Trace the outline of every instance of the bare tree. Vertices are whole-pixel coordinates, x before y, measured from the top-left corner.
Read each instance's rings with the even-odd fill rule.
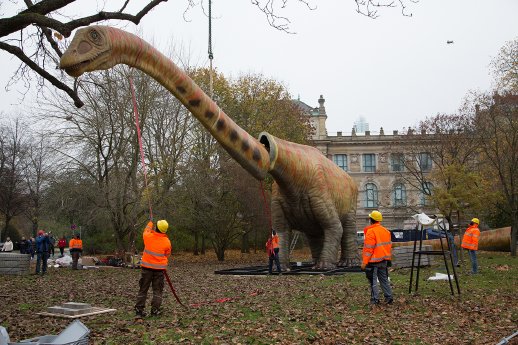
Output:
[[[480,210],[485,183],[476,164],[479,152],[478,147],[479,143],[473,137],[474,130],[473,117],[465,114],[455,114],[449,115],[439,114],[422,121],[416,130],[409,129],[407,135],[413,136],[408,145],[398,145],[396,150],[404,149],[397,152],[393,152],[389,158],[392,166],[399,166],[398,178],[410,185],[412,189],[417,190],[420,195],[415,205],[409,205],[413,211],[427,210],[433,212],[436,208],[442,213],[448,222],[451,229],[453,225],[453,217],[461,213]],[[489,197],[490,192],[484,196]]]
[[[375,0],[355,0],[357,8],[357,12],[370,18],[375,19],[379,17],[379,10],[383,8],[400,8],[402,16],[406,16],[411,17],[412,15],[408,8],[408,4],[415,4],[420,0]]]
[[[476,213],[481,210],[483,200],[488,201],[491,194],[478,168],[477,163],[479,156],[479,142],[473,138],[474,134],[474,117],[464,114],[456,114],[448,115],[440,114],[420,122],[419,130],[423,133],[428,133],[434,140],[422,141],[422,148],[424,152],[430,152],[433,165],[429,179],[434,186],[433,192],[430,196],[434,204],[447,219],[451,229],[453,225],[453,217],[456,212],[464,213],[469,212]],[[484,200],[481,196],[486,195]]]
[[[477,133],[485,160],[494,170],[495,174],[498,178],[498,182],[495,186],[504,198],[505,202],[502,203],[502,210],[510,216],[512,229],[511,236],[511,255],[516,257],[516,249],[518,234],[518,183],[517,179],[518,173],[518,96],[509,94],[502,96],[495,94],[493,96],[483,95],[479,97],[475,110]]]
[[[80,93],[86,102],[84,109],[77,109],[64,98],[61,103],[56,102],[46,118],[53,117],[57,120],[67,119],[66,126],[58,127],[55,134],[63,145],[61,151],[68,159],[66,164],[77,172],[81,178],[91,181],[92,189],[85,192],[91,205],[96,207],[98,211],[104,212],[109,221],[114,232],[117,248],[121,251],[127,251],[134,238],[136,223],[146,210],[141,205],[142,180],[137,175],[138,153],[139,151],[128,81],[128,70],[124,68],[118,68],[98,74],[92,74],[81,84]],[[143,111],[140,124],[144,126],[148,117]]]
[[[108,20],[126,21],[138,24],[142,18],[158,5],[168,0],[153,0],[148,2],[135,14],[129,14],[126,10],[130,0],[117,1],[118,7],[112,5],[114,10],[99,9],[95,6],[90,5],[90,13],[81,17],[75,16],[71,17],[65,13],[72,4],[78,2],[77,0],[43,0],[36,2],[29,0],[13,1],[10,6],[25,7],[14,15],[0,17],[0,49],[11,54],[20,60],[20,64],[12,78],[11,83],[22,79],[27,87],[34,83],[34,77],[37,76],[36,83],[40,89],[46,81],[66,93],[74,102],[77,107],[81,107],[83,103],[78,95],[77,85],[71,85],[61,80],[59,75],[49,71],[56,70],[65,45],[60,42],[63,37],[69,37],[76,28]]]
[[[21,122],[18,118],[5,125],[0,128],[0,212],[4,217],[4,228],[2,233],[5,238],[10,222],[14,217],[23,213],[27,204],[26,192],[24,179],[25,159],[28,141],[27,128],[29,127]]]
[[[32,231],[34,237],[37,231],[40,218],[43,200],[46,191],[53,177],[55,166],[56,168],[55,153],[51,146],[50,138],[45,134],[39,133],[33,135],[30,139],[30,143],[28,143],[27,154],[25,155],[24,174],[28,197],[28,204],[25,210],[25,214],[32,224]]]
[[[500,50],[498,56],[493,59],[491,63],[491,71],[495,80],[496,88],[500,93],[505,93],[518,94],[518,38],[507,42]]]
[[[290,26],[291,22],[287,15],[282,15],[283,11],[285,11],[290,0],[251,0],[252,4],[256,6],[265,15],[269,25],[276,29],[289,33],[292,33]],[[385,9],[400,8],[402,16],[412,16],[412,13],[408,10],[409,4],[414,4],[418,2],[418,0],[355,0],[356,12],[373,19],[379,18],[380,10]],[[302,0],[293,0],[290,2],[301,4],[311,10],[316,10],[317,8],[316,1]]]

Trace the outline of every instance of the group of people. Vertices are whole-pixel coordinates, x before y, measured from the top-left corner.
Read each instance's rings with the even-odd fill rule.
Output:
[[[32,237],[27,240],[24,236],[19,243],[19,248],[20,254],[27,254],[31,255],[31,261],[36,254],[36,267],[35,274],[45,274],[47,270],[47,263],[50,256],[55,257],[55,251],[56,241],[51,231],[47,233],[43,230],[39,230],[37,234],[36,238]],[[82,250],[82,241],[78,233],[75,237],[70,240],[69,244],[64,236],[58,240],[57,245],[60,251],[60,257],[64,257],[64,251],[68,244],[70,249],[70,253],[72,257],[72,268],[77,270],[79,257]],[[4,252],[12,252],[14,249],[14,245],[9,236],[7,237],[2,250]]]
[[[171,254],[171,243],[166,234],[169,226],[166,220],[159,220],[156,225],[150,220],[143,231],[144,249],[141,264],[141,277],[139,281],[139,289],[136,300],[135,309],[136,317],[141,318],[146,315],[145,308],[148,290],[152,286],[153,296],[151,303],[151,316],[158,316],[161,312],[162,297],[164,285],[164,275],[168,265],[168,258]],[[372,211],[369,215],[370,225],[364,228],[364,243],[362,253],[361,269],[365,272],[370,288],[372,305],[380,305],[380,292],[378,286],[378,281],[384,296],[385,303],[389,305],[393,303],[394,299],[388,276],[388,269],[391,265],[392,255],[391,232],[381,225],[383,217],[379,211]],[[478,273],[476,254],[480,232],[478,228],[479,219],[473,218],[463,237],[461,246],[468,250],[472,265],[472,273]],[[269,260],[269,274],[272,274],[273,262],[275,262],[278,273],[282,274],[279,259],[279,237],[274,229],[271,234],[266,244]],[[70,248],[74,246],[71,241]]]
[[[366,272],[366,276],[369,282],[371,294],[371,303],[376,305],[380,303],[379,297],[378,280],[384,295],[385,301],[388,305],[393,303],[393,296],[391,287],[388,278],[388,269],[391,265],[392,254],[391,249],[392,248],[391,235],[389,231],[381,225],[382,215],[379,211],[373,211],[369,214],[370,224],[364,230],[364,243],[362,253],[362,260],[361,269]],[[480,234],[478,227],[480,222],[478,218],[473,218],[462,239],[461,247],[467,250],[469,254],[471,263],[471,274],[478,274],[478,266],[476,254],[478,250],[478,245]],[[454,257],[454,264],[458,266],[458,263],[455,248],[454,239],[451,234],[448,234],[450,246]]]
[[[47,262],[51,253],[54,258],[55,240],[51,232],[47,233],[43,230],[39,230],[38,235],[35,240],[35,250],[37,257],[35,274],[39,274],[44,275],[47,270]],[[72,269],[77,269],[79,256],[82,251],[82,241],[79,234],[76,234],[75,237],[70,240],[69,244],[69,248],[72,259]],[[58,242],[58,249],[59,247],[62,258],[64,255],[64,250],[67,244],[65,236],[63,236]]]

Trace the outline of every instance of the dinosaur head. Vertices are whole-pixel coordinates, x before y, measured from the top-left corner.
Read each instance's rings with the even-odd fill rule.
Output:
[[[86,72],[110,68],[117,64],[111,55],[112,49],[112,44],[108,30],[108,27],[100,26],[90,26],[77,31],[70,45],[61,58],[60,63],[60,68],[65,70],[70,76],[77,77]]]

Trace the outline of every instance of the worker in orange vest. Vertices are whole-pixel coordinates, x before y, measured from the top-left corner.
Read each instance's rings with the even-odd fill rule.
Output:
[[[362,260],[361,269],[365,271],[370,285],[371,295],[371,304],[379,305],[379,291],[377,281],[379,280],[385,299],[386,304],[393,304],[393,297],[391,287],[388,278],[388,267],[391,266],[391,249],[392,245],[390,232],[379,223],[382,221],[382,214],[378,211],[372,211],[369,215],[370,225],[364,229],[365,234],[364,245],[362,253]]]
[[[171,243],[166,234],[169,226],[167,220],[159,220],[155,228],[153,222],[149,221],[143,232],[144,250],[141,261],[141,277],[139,281],[139,291],[137,297],[135,308],[136,316],[139,318],[146,316],[145,307],[148,289],[152,284],[153,296],[151,303],[151,316],[158,316],[162,313],[160,310],[164,285],[164,272],[167,268],[168,264],[168,256],[172,253]]]
[[[472,267],[471,274],[478,274],[478,265],[477,260],[476,253],[478,249],[478,244],[480,235],[480,231],[478,227],[480,222],[478,218],[473,218],[470,223],[470,226],[466,230],[463,237],[461,245],[462,248],[467,249],[469,254]]]
[[[272,274],[273,262],[274,261],[275,261],[278,273],[282,275],[281,267],[280,269],[279,252],[279,237],[276,232],[276,231],[272,229],[272,231],[271,235],[266,243],[266,247],[269,257],[269,263],[268,270],[269,274]]]
[[[78,268],[78,261],[80,254],[81,252],[82,254],[83,246],[82,241],[79,234],[76,234],[75,237],[70,240],[69,245],[69,250],[72,257],[72,269],[77,270]]]

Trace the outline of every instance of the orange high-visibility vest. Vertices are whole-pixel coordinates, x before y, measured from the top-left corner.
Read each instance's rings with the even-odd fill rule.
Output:
[[[464,234],[461,245],[461,247],[466,249],[473,250],[478,250],[478,244],[480,235],[480,231],[477,224],[475,224],[469,227],[468,227]]]
[[[367,265],[369,263],[380,262],[384,260],[391,260],[391,249],[392,245],[390,232],[379,223],[375,223],[373,226],[368,229],[364,241],[364,245],[362,255],[362,260],[363,264]]]
[[[141,261],[141,266],[144,267],[157,270],[163,270],[167,269],[168,261],[168,257],[171,253],[171,244],[169,239],[166,234],[160,233],[153,231],[153,222],[149,221],[144,231],[143,238],[145,247]]]
[[[278,248],[279,248],[279,237],[278,235],[274,235],[273,237],[272,235],[272,247],[273,249]]]
[[[82,240],[80,239],[76,239],[74,238],[70,240],[69,244],[69,248],[72,249],[81,249],[82,251]]]
[[[376,223],[372,224],[368,226],[363,229],[364,235],[364,239],[366,234],[367,234],[368,230],[378,225],[380,223]]]

